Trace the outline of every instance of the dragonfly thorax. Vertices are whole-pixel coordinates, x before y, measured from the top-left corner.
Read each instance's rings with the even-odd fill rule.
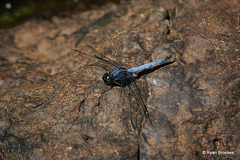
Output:
[[[126,85],[129,78],[129,75],[132,74],[128,72],[126,68],[118,68],[114,70],[115,71],[105,73],[102,78],[105,83],[105,84],[110,85],[115,85],[124,86],[124,84]]]

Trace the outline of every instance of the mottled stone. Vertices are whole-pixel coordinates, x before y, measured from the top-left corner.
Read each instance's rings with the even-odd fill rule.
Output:
[[[204,1],[198,0],[189,2],[164,0],[160,1],[143,1],[123,1],[118,5],[109,4],[102,8],[80,13],[68,18],[53,17],[51,21],[41,20],[31,20],[13,28],[0,30],[0,159],[240,159],[240,150],[240,98],[240,62],[240,35],[239,28],[240,6],[238,0],[210,0]],[[126,95],[118,86],[111,88],[103,83],[102,76],[110,67],[92,57],[73,52],[72,48],[91,55],[98,54],[91,51],[86,45],[91,45],[99,52],[107,57],[117,61],[127,68],[147,63],[169,55],[173,56],[172,61],[148,71],[146,76],[145,71],[139,75],[138,84],[152,120],[152,125],[139,112],[133,112],[138,103],[130,104]],[[123,91],[128,91],[126,86]]]

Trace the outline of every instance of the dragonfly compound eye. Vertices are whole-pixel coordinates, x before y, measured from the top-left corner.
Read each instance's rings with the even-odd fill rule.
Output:
[[[108,73],[105,73],[102,78],[103,80],[106,84],[110,84],[111,83],[111,79]]]

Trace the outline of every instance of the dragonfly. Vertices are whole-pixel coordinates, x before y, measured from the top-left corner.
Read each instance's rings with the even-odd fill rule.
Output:
[[[111,71],[107,72],[103,74],[102,78],[105,84],[111,86],[111,87],[118,86],[122,87],[123,88],[128,87],[130,91],[131,90],[135,92],[134,95],[133,93],[135,99],[138,104],[137,106],[140,106],[140,109],[143,114],[149,121],[152,126],[152,121],[151,119],[146,105],[141,94],[140,88],[138,86],[135,82],[137,78],[133,75],[149,68],[157,66],[165,62],[172,57],[171,55],[146,64],[140,65],[140,66],[128,69],[111,59],[98,52],[96,49],[89,45],[86,46],[91,50],[91,52],[95,53],[93,56],[75,49],[72,49],[72,50],[81,54],[89,56],[97,59],[115,68]],[[133,128],[137,128],[137,124],[133,125],[136,126]]]

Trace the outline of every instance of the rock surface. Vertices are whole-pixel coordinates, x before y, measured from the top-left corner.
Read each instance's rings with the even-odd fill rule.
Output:
[[[240,71],[240,3],[236,0],[198,0],[189,2],[175,0],[127,2],[123,1],[118,6],[111,4],[107,5],[103,8],[85,12],[68,18],[53,17],[51,21],[39,20],[32,20],[13,28],[0,30],[1,47],[0,52],[0,159],[228,159],[240,159],[240,109],[239,105]],[[139,83],[146,99],[146,103],[153,123],[152,127],[145,119],[139,134],[132,126],[129,117],[129,105],[122,102],[121,91],[119,87],[110,88],[104,84],[101,78],[106,71],[105,65],[95,59],[70,51],[74,48],[89,54],[93,54],[86,45],[91,45],[98,51],[128,68],[137,66],[173,54],[176,62],[164,66],[140,78]]]

